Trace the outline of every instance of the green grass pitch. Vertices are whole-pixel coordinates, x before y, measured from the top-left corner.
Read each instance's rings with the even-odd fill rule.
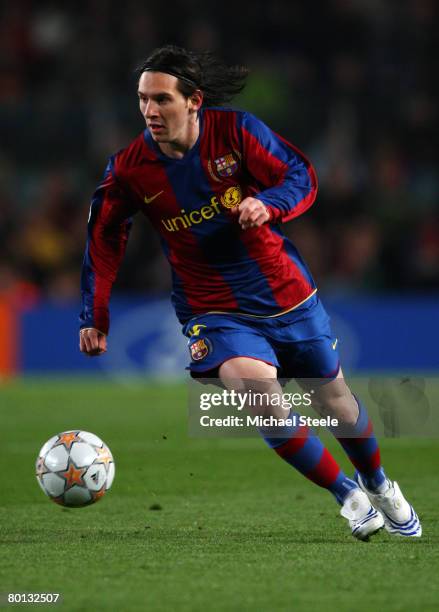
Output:
[[[392,537],[382,531],[369,543],[354,541],[331,496],[293,471],[256,439],[196,439],[187,437],[187,387],[156,384],[127,388],[104,380],[27,381],[4,384],[0,389],[0,592],[61,592],[61,607],[71,612],[79,610],[168,611],[315,611],[434,611],[439,607],[438,441],[425,439],[382,439],[382,453],[388,474],[397,480],[423,520],[424,535],[419,541]],[[82,509],[62,509],[43,495],[34,478],[34,462],[40,446],[55,433],[78,427],[100,435],[110,447],[116,460],[116,476],[112,490],[98,504]],[[336,442],[329,444],[343,468],[352,471]]]

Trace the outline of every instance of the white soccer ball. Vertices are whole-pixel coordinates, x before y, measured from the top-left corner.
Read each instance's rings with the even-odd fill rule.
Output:
[[[64,506],[73,507],[79,507],[91,504],[99,500],[111,486],[114,478],[115,466],[112,454],[107,445],[97,436],[89,432],[78,430],[70,430],[54,436],[47,441],[40,450],[36,463],[36,474],[37,480],[44,493],[57,503]]]

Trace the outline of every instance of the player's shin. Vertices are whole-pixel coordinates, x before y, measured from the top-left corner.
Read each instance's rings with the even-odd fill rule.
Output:
[[[291,411],[287,420],[289,424],[283,427],[259,428],[259,432],[269,446],[285,461],[314,483],[330,491],[334,496],[338,503],[342,504],[347,494],[357,488],[357,484],[346,476],[333,457],[313,431],[298,422],[299,415]]]
[[[330,428],[332,432],[345,451],[348,457],[361,476],[363,482],[369,490],[381,492],[387,483],[387,479],[381,464],[380,449],[375,435],[373,430],[373,426],[366,409],[364,405],[355,397],[358,406],[359,412],[358,418],[355,425],[341,424],[335,428]]]

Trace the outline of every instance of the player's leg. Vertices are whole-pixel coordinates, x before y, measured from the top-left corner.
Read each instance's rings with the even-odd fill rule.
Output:
[[[323,416],[335,417],[338,421],[339,425],[331,430],[345,451],[348,457],[360,475],[367,488],[377,492],[382,492],[387,488],[388,482],[381,464],[380,448],[374,433],[372,424],[365,407],[352,393],[345,381],[341,368],[340,368],[336,378],[324,384],[315,385],[313,397],[313,407]],[[308,384],[312,386],[312,379]]]
[[[185,325],[184,332],[189,338],[189,349],[191,357],[190,370],[191,376],[197,379],[217,379],[220,375],[222,385],[232,389],[242,390],[249,381],[259,381],[258,390],[281,394],[281,388],[276,378],[278,359],[271,345],[260,330],[237,317],[216,315],[205,315]],[[329,490],[342,505],[341,513],[348,519],[354,536],[360,539],[367,539],[369,535],[383,526],[383,519],[372,507],[365,493],[343,473],[331,455],[324,447],[320,440],[308,430],[301,427],[287,427],[281,432],[278,428],[274,437],[272,430],[260,432],[268,444],[283,459],[315,483]],[[273,411],[274,416],[279,416],[279,407],[270,403],[263,410]]]
[[[316,389],[316,406],[320,414],[333,416],[340,420],[340,427],[333,428],[332,432],[343,448],[356,469],[355,479],[366,494],[374,507],[383,515],[386,530],[392,534],[404,536],[420,537],[422,533],[422,527],[414,509],[404,497],[397,483],[391,481],[387,478],[381,465],[380,451],[378,442],[373,431],[372,423],[363,404],[351,392],[345,381],[340,368],[339,374],[336,379]]]
[[[299,424],[284,427],[270,428],[260,428],[260,432],[266,442],[279,456],[313,482],[318,485],[329,490],[341,505],[350,491],[357,489],[357,484],[346,476],[330,453],[324,446],[321,441],[308,427]],[[271,415],[277,418],[288,418],[292,419],[293,413],[288,414],[279,406],[279,402],[270,402],[270,397],[282,396],[282,389],[277,379],[277,369],[261,361],[241,357],[227,360],[219,367],[219,377],[226,388],[238,390],[251,390],[262,394],[267,400],[265,405],[258,407],[260,413],[267,417]]]
[[[383,526],[383,518],[372,506],[368,498],[342,470],[318,437],[305,426],[299,424],[280,428],[260,429],[261,434],[266,442],[280,457],[314,483],[330,491],[342,506],[341,515],[348,519],[353,534],[356,538],[365,540]],[[222,382],[228,389],[245,390],[247,385],[268,397],[272,394],[282,394],[282,389],[276,377],[277,372],[276,368],[258,360],[243,358],[233,358],[224,362],[218,370]],[[264,416],[286,417],[279,413],[279,406],[277,402],[272,405],[269,400],[262,410]]]
[[[338,429],[333,430],[334,435],[338,438],[349,458],[360,473],[367,486],[374,490],[386,484],[386,478],[380,462],[380,451],[365,407],[355,398],[346,384],[341,370],[336,340],[332,335],[329,318],[319,299],[315,298],[301,314],[291,313],[281,319],[279,323],[273,322],[270,332],[278,349],[277,354],[280,361],[283,375],[296,378],[303,387],[313,390],[313,406],[323,415],[337,418],[340,425]]]
[[[299,315],[293,312],[272,323],[270,330],[271,343],[276,347],[276,353],[281,365],[281,375],[287,378],[299,378],[302,385],[315,388],[314,403],[322,414],[334,416],[339,420],[340,427],[333,431],[349,458],[357,469],[356,480],[374,506],[379,509],[385,521],[386,530],[403,535],[420,535],[421,531],[419,521],[413,509],[402,495],[397,484],[387,479],[382,468],[379,447],[365,406],[353,396],[344,379],[340,367],[336,340],[332,334],[328,316],[318,297],[309,302]]]
[[[327,332],[319,338],[315,338],[311,342],[299,343],[300,350],[296,348],[296,354],[299,353],[302,376],[309,376],[300,380],[302,386],[314,387],[313,404],[321,415],[329,415],[338,419],[339,425],[331,430],[341,445],[356,469],[355,480],[367,495],[373,506],[380,511],[384,519],[386,528],[389,533],[407,536],[421,536],[422,530],[418,517],[412,506],[406,501],[397,484],[387,478],[381,465],[380,449],[365,405],[353,395],[345,381],[340,367],[335,378],[327,377],[326,372],[333,372],[335,360],[339,360],[334,349],[335,343]]]

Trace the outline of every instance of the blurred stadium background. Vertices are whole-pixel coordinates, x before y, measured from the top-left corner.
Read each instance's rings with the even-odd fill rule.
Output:
[[[82,3],[35,2],[21,0],[0,3],[0,375],[106,371],[116,376],[126,373],[182,376],[186,358],[185,342],[168,302],[170,275],[154,234],[144,219],[137,218],[114,294],[110,353],[100,360],[86,360],[77,351],[77,319],[79,308],[79,278],[90,197],[101,176],[108,156],[128,143],[143,127],[135,96],[134,68],[154,47],[170,42],[194,49],[212,49],[229,62],[247,64],[252,71],[248,87],[235,104],[253,112],[304,151],[317,167],[320,184],[319,198],[309,214],[285,226],[312,269],[342,341],[341,348],[346,366],[357,372],[401,370],[433,371],[437,369],[439,262],[439,178],[437,173],[439,144],[437,58],[437,3],[431,0],[331,0],[321,3],[279,0],[233,5],[175,0],[162,4],[98,0]]]
[[[100,610],[156,611],[315,610],[346,612],[437,610],[438,544],[437,431],[438,378],[426,382],[427,403],[423,393],[426,374],[437,374],[439,266],[439,86],[437,76],[437,3],[433,0],[289,0],[218,2],[171,0],[164,2],[93,0],[86,2],[0,1],[0,608],[6,592],[60,592],[69,611]],[[320,185],[317,202],[305,216],[284,226],[310,265],[339,336],[344,369],[355,375],[370,410],[407,406],[409,437],[397,437],[394,426],[380,439],[387,471],[402,484],[422,519],[425,536],[416,544],[381,534],[366,547],[354,540],[325,493],[279,462],[259,439],[197,439],[187,435],[187,386],[181,382],[189,355],[169,302],[170,274],[156,238],[144,218],[136,218],[126,257],[114,291],[109,353],[99,359],[85,359],[78,351],[79,282],[90,197],[111,154],[123,147],[144,128],[135,93],[134,67],[155,47],[170,42],[196,49],[212,49],[229,62],[249,65],[251,80],[235,105],[250,110],[305,152],[317,167]],[[109,444],[117,463],[116,481],[107,498],[83,511],[68,510],[49,503],[36,485],[33,467],[38,449],[52,434],[75,427],[95,432]],[[385,389],[375,372],[415,373],[413,386],[409,376],[393,376]],[[346,471],[352,469],[332,439],[327,442]],[[386,420],[375,419],[378,432]]]

